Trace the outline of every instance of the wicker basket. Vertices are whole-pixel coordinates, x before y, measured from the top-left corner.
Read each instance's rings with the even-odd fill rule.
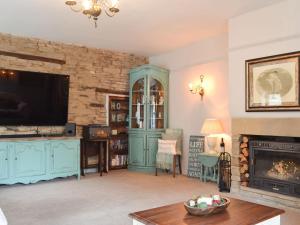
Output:
[[[218,213],[223,211],[227,208],[230,203],[230,199],[225,197],[222,197],[222,199],[226,201],[226,202],[218,206],[210,206],[204,209],[189,206],[189,200],[183,204],[188,213],[195,216],[204,216],[206,215]]]

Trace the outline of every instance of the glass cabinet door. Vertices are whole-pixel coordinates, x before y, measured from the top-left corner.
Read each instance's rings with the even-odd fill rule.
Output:
[[[165,105],[165,95],[163,86],[160,81],[157,80],[151,77],[150,76],[149,83],[150,92],[149,95],[149,106],[148,125],[148,129],[164,129]]]
[[[137,128],[144,129],[145,125],[144,116],[145,118],[145,109],[146,109],[145,105],[146,101],[145,92],[145,79],[143,78],[141,78],[134,83],[132,90],[132,97],[131,108],[132,106],[131,114],[132,112],[131,119],[131,128]]]

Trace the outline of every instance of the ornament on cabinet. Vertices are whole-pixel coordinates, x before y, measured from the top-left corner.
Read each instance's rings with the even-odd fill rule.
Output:
[[[163,105],[164,103],[164,97],[161,95],[159,99],[159,105]]]

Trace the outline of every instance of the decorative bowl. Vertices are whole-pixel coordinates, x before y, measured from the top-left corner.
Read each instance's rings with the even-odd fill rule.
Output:
[[[215,214],[223,211],[228,207],[230,203],[230,199],[225,197],[222,197],[222,201],[223,200],[226,202],[216,206],[209,206],[205,208],[192,207],[188,205],[191,199],[184,203],[184,206],[188,213],[195,216],[203,216],[211,214]]]

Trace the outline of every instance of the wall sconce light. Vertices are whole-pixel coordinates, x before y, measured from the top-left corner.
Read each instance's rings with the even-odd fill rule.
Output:
[[[194,85],[191,83],[189,85],[189,89],[192,94],[199,94],[201,96],[201,100],[203,100],[204,93],[205,93],[204,89],[203,84],[204,75],[200,75],[200,84]]]

